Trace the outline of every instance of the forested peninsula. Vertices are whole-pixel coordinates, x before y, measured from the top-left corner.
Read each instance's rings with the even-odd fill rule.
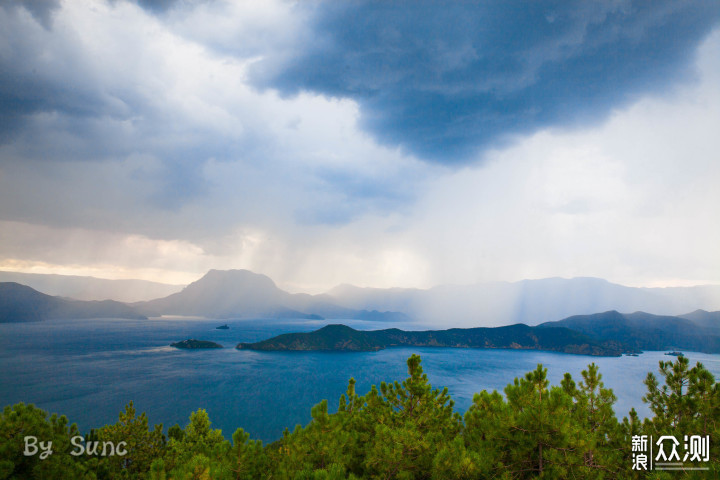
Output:
[[[164,435],[162,424],[151,429],[146,414],[137,414],[132,402],[120,413],[118,422],[83,434],[64,416],[51,415],[31,405],[6,406],[0,418],[0,477],[9,479],[56,478],[91,479],[213,479],[217,480],[260,479],[336,480],[345,479],[612,479],[717,478],[720,473],[720,383],[699,363],[692,367],[684,356],[673,362],[660,362],[660,379],[652,373],[647,374],[645,398],[654,416],[641,422],[634,409],[620,422],[613,411],[614,393],[604,387],[598,367],[591,363],[577,381],[566,373],[560,385],[551,386],[543,365],[508,384],[503,393],[480,391],[463,417],[456,410],[447,389],[433,389],[416,354],[407,359],[408,377],[402,382],[381,383],[362,396],[356,392],[353,378],[333,414],[325,399],[311,409],[312,419],[307,425],[285,431],[280,439],[265,446],[238,427],[229,442],[211,423],[206,410],[196,410],[184,428],[174,424]],[[637,458],[633,447],[642,434],[654,439],[667,435],[695,435],[709,438],[708,460],[682,461],[683,468],[670,473],[632,468]],[[52,442],[54,452],[45,459],[23,453],[27,435]],[[102,445],[123,443],[123,455],[100,456]],[[83,455],[71,455],[79,442],[85,448]],[[97,453],[87,454],[91,446],[98,445]]]
[[[491,328],[455,328],[446,330],[414,331],[404,331],[396,328],[372,331],[359,331],[344,325],[329,325],[310,333],[292,333],[280,335],[263,341],[252,343],[239,343],[236,348],[241,349],[272,351],[374,351],[396,346],[519,349],[546,350],[566,353],[603,356],[618,356],[638,350],[615,340],[597,340],[585,334],[562,327],[532,327],[522,324],[508,326]]]

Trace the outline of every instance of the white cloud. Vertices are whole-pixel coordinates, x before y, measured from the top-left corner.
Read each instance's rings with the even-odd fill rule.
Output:
[[[582,131],[543,131],[491,156],[493,161],[486,166],[462,170],[439,180],[418,207],[420,222],[409,238],[426,248],[429,255],[447,252],[434,258],[438,282],[488,280],[556,276],[596,276],[631,285],[666,285],[696,283],[719,283],[720,259],[720,225],[714,219],[720,218],[720,164],[716,161],[720,145],[720,96],[717,55],[710,54],[720,49],[720,32],[710,37],[698,53],[698,66],[702,76],[697,83],[683,87],[666,98],[650,97],[614,114],[604,125]]]

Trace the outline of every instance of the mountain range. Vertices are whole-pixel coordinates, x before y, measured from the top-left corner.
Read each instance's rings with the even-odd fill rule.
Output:
[[[569,279],[552,278],[514,282],[495,282],[464,286],[443,285],[424,290],[395,288],[386,289],[364,288],[348,285],[342,285],[327,292],[323,297],[343,307],[398,311],[403,312],[418,322],[432,326],[438,326],[450,324],[457,326],[496,326],[520,323],[535,325],[576,315],[591,314],[613,310],[628,312],[642,311],[659,315],[678,315],[698,309],[710,311],[720,310],[720,286],[712,285],[691,287],[651,288],[629,287],[611,283],[602,279],[582,277]]]
[[[572,316],[559,321],[545,323],[539,326],[553,328],[564,327],[584,334],[601,341],[612,341],[624,344],[634,349],[645,350],[689,350],[707,353],[720,353],[720,312],[697,311],[681,316],[664,316],[654,315],[644,312],[636,312],[629,314],[623,314],[616,311],[610,311],[602,313]]]
[[[280,289],[269,277],[244,270],[211,270],[204,276],[186,287],[134,280],[109,280],[86,277],[0,272],[0,281],[11,281],[27,285],[46,294],[85,300],[114,300],[132,303],[151,316],[159,313],[168,314],[229,317],[262,315],[279,316],[315,315],[330,318],[356,318],[401,321],[411,319],[428,327],[463,326],[496,326],[520,323],[535,325],[576,315],[584,315],[614,310],[625,312],[642,311],[658,315],[679,315],[699,309],[710,311],[720,310],[720,285],[665,288],[641,288],[618,285],[601,279],[584,277],[568,279],[552,278],[514,282],[494,282],[471,285],[442,285],[427,289],[392,288],[384,289],[341,285],[319,295],[291,294]]]
[[[287,318],[322,319],[327,317],[345,319],[402,322],[411,321],[408,316],[400,312],[381,312],[376,310],[354,309],[342,307],[328,301],[324,297],[305,294],[291,294],[278,288],[269,277],[244,270],[211,270],[203,277],[177,292],[154,300],[130,303],[124,303],[111,300],[95,301],[83,301],[44,294],[27,286],[12,282],[0,282],[0,322],[30,321],[57,318],[144,318],[152,316],[173,315],[215,318]]]
[[[345,308],[331,302],[324,296],[315,296],[307,294],[291,294],[278,288],[269,277],[246,270],[210,270],[205,276],[176,293],[156,300],[134,303],[133,307],[149,316],[172,315],[202,316],[216,318],[335,318],[386,321],[411,321],[409,317],[403,313],[361,309]]]
[[[334,345],[345,345],[344,349],[372,350],[394,345],[441,346],[464,346],[498,348],[532,348],[591,354],[618,354],[619,350],[635,351],[640,350],[684,349],[720,354],[720,313],[697,309],[681,315],[658,315],[641,311],[620,314],[616,307],[602,313],[573,314],[606,305],[650,305],[654,299],[667,308],[694,299],[712,303],[713,287],[678,290],[660,289],[664,297],[655,290],[625,287],[596,279],[550,279],[466,287],[439,287],[428,290],[396,289],[366,289],[344,286],[322,295],[292,294],[279,288],[269,277],[244,270],[211,270],[206,275],[179,291],[158,299],[127,304],[111,300],[85,301],[47,295],[15,282],[0,283],[0,322],[45,320],[59,318],[143,318],[166,315],[197,316],[211,318],[247,318],[354,319],[411,323],[411,314],[439,325],[463,325],[459,318],[474,318],[474,328],[412,332],[392,329],[374,333],[335,328],[314,336],[300,336],[292,348],[286,343],[260,343],[258,348],[283,349],[325,349],[331,346],[326,336],[332,332]],[[527,321],[507,324],[501,329],[478,327],[506,322],[510,318],[523,318]],[[468,308],[463,317],[458,317],[456,311]]]
[[[69,318],[79,319],[102,318],[124,318],[143,319],[147,318],[132,307],[120,302],[110,300],[100,301],[84,301],[68,299],[44,294],[24,285],[12,282],[0,283],[0,323],[35,321]]]
[[[288,333],[255,343],[239,343],[237,349],[273,351],[372,351],[396,346],[479,348],[534,349],[577,354],[611,356],[648,350],[682,349],[710,353],[720,353],[720,312],[695,311],[683,317],[659,316],[641,312],[622,314],[616,311],[610,311],[599,314],[576,316],[534,327],[521,324],[500,327],[415,331],[404,331],[397,328],[371,331],[359,331],[343,325],[329,325],[310,333]]]
[[[642,288],[628,287],[593,278],[525,280],[513,283],[498,282],[465,286],[444,285],[425,290],[396,288],[386,289],[364,288],[344,284],[320,295],[292,294],[281,289],[267,276],[244,270],[211,270],[200,279],[179,290],[155,299],[126,304],[127,311],[146,316],[173,315],[200,316],[214,318],[325,318],[388,321],[413,321],[426,327],[467,326],[497,326],[523,323],[531,326],[579,315],[588,315],[606,311],[632,312],[641,311],[657,315],[683,315],[696,322],[714,322],[712,315],[699,312],[685,313],[699,309],[707,311],[720,310],[720,286],[706,286],[675,288]],[[49,283],[66,286],[55,290],[69,290],[82,284],[91,285],[96,280],[106,288],[116,281],[75,277],[30,275],[34,283]],[[148,288],[152,291],[158,286],[151,283]],[[164,287],[176,289],[181,287],[167,285]]]
[[[88,301],[97,300],[113,300],[121,302],[133,302],[144,301],[167,296],[182,289],[184,285],[176,285],[133,279],[105,279],[86,276],[78,276],[51,274],[43,274],[0,271],[0,282],[14,282],[28,286],[36,290],[52,296],[59,296]]]

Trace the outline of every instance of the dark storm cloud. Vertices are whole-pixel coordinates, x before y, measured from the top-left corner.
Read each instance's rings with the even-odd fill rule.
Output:
[[[9,8],[0,7],[0,42],[10,48],[0,49],[0,167],[38,162],[29,169],[45,170],[48,163],[67,163],[66,169],[83,172],[92,170],[96,175],[114,179],[134,198],[162,213],[179,212],[211,197],[216,184],[206,176],[206,167],[213,162],[229,162],[239,171],[269,171],[268,183],[277,182],[278,171],[286,171],[285,165],[275,169],[267,165],[288,155],[275,147],[279,133],[272,130],[252,112],[264,103],[252,92],[238,95],[231,90],[238,82],[219,66],[217,58],[193,56],[192,43],[182,43],[188,56],[172,57],[179,65],[195,64],[193,81],[182,77],[161,54],[183,41],[180,37],[163,37],[163,50],[159,50],[156,37],[148,34],[146,42],[126,36],[120,25],[109,21],[106,28],[116,35],[116,40],[90,33],[106,16],[98,14],[80,22],[82,9],[59,12],[53,29],[47,30],[21,6]],[[387,199],[394,196],[398,186],[384,181],[386,191],[359,188],[357,179],[321,174],[318,182],[324,194],[362,211],[377,210],[401,201]],[[29,222],[60,221],[67,225],[102,224],[104,228],[113,229],[117,223],[112,217],[97,219],[90,214],[75,215],[75,220],[55,215],[49,220],[42,206],[47,204],[11,207],[0,212],[0,217]],[[342,224],[361,214],[347,209],[338,213],[333,202],[326,204],[322,196],[317,213],[312,206],[292,205],[303,212],[301,222]],[[149,31],[136,25],[162,25],[163,15],[148,17],[137,9],[117,1],[108,10],[125,17],[128,30]],[[90,182],[80,191],[87,196],[107,194],[107,187],[94,189]],[[218,80],[201,72],[202,68],[217,68]],[[191,18],[199,12],[189,8]],[[95,37],[99,43],[86,42]],[[96,167],[89,164],[109,164]]]
[[[146,10],[155,13],[162,13],[173,8],[174,7],[179,4],[186,3],[191,3],[189,2],[184,2],[177,0],[137,0],[137,4]]]
[[[4,69],[0,77],[0,144],[4,143],[23,130],[28,127],[29,116],[43,112],[61,112],[72,117],[99,117],[112,114],[113,108],[101,98],[91,92],[78,90],[71,85],[64,85],[45,79],[32,72],[24,72],[8,66],[4,61],[0,60],[0,68]]]
[[[58,112],[76,118],[88,117],[127,116],[129,111],[124,103],[103,90],[101,85],[94,81],[92,69],[73,49],[75,39],[60,38],[60,44],[48,24],[57,5],[53,2],[11,2],[0,7],[2,33],[0,39],[6,46],[0,53],[0,145],[28,127],[28,119],[36,113]],[[59,55],[57,45],[67,45],[67,49]],[[22,15],[24,10],[31,14],[36,23]],[[48,46],[48,39],[53,39],[56,45]]]
[[[147,72],[132,61],[132,52],[121,49],[95,54],[83,41],[80,35],[58,19],[54,28],[45,29],[34,12],[31,17],[28,5],[6,4],[0,6],[0,43],[7,47],[0,50],[0,167],[13,163],[42,162],[119,162],[131,155],[142,155],[153,166],[132,173],[131,177],[154,187],[143,192],[148,202],[164,210],[176,210],[196,198],[208,194],[202,168],[207,159],[223,160],[236,157],[238,151],[247,151],[246,145],[255,143],[242,135],[230,136],[186,117],[162,95],[165,89],[156,85],[173,79],[152,71]],[[145,73],[150,75],[151,81],[145,83]]]
[[[478,2],[329,2],[316,6],[313,39],[301,45],[293,55],[270,56],[257,64],[253,74],[256,85],[273,87],[288,95],[307,90],[338,97],[351,97],[361,105],[361,126],[385,144],[403,147],[421,158],[445,163],[462,162],[482,149],[499,145],[514,134],[530,133],[543,127],[585,124],[604,118],[613,108],[637,98],[640,94],[665,89],[678,80],[691,77],[694,50],[720,18],[720,2],[709,0],[693,2],[538,2],[516,1]]]

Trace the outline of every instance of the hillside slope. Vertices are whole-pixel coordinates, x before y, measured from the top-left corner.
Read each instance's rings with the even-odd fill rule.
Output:
[[[614,341],[629,345],[634,348],[648,350],[685,349],[709,353],[720,353],[720,336],[688,319],[679,317],[654,315],[643,312],[637,312],[630,314],[623,314],[613,310],[606,312],[589,315],[580,315],[569,317],[560,321],[543,323],[540,327],[565,327],[585,334],[597,339]]]
[[[104,301],[84,301],[65,299],[44,294],[24,285],[12,282],[2,282],[0,286],[0,323],[35,321],[65,318],[118,318],[145,319],[146,317],[133,308],[123,303],[108,300]]]
[[[367,331],[359,331],[344,325],[329,325],[313,332],[283,334],[257,343],[239,343],[237,349],[275,351],[373,351],[395,346],[472,348],[499,348],[545,350],[579,354],[611,356],[617,356],[630,349],[615,342],[598,342],[584,335],[566,328],[541,328],[519,324],[503,327],[438,330],[434,331],[405,331],[398,329]]]

